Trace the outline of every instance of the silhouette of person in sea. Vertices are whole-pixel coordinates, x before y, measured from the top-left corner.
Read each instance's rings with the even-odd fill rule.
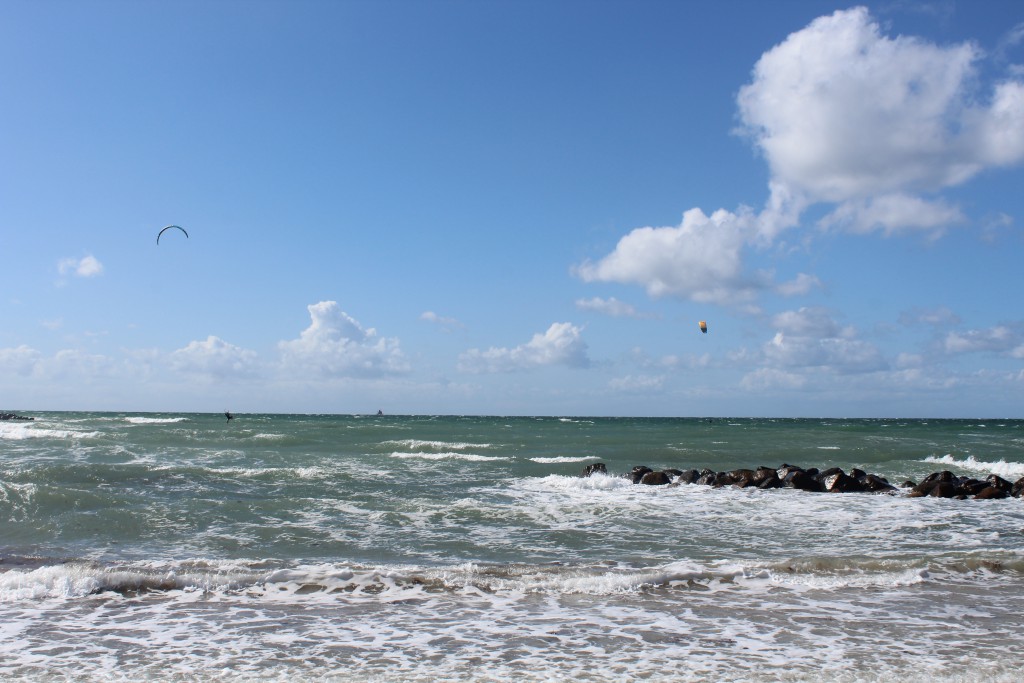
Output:
[[[227,422],[230,422],[234,418],[233,414],[228,411],[225,411],[225,415],[227,419]]]

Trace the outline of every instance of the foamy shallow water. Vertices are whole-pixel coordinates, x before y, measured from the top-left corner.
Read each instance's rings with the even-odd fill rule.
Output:
[[[1016,654],[1024,649],[1019,595],[1024,594],[1024,500],[963,501],[906,497],[633,485],[621,475],[635,465],[684,468],[780,465],[861,467],[896,481],[944,468],[973,476],[1024,471],[1019,422],[932,424],[919,421],[760,421],[302,416],[238,416],[228,425],[220,415],[42,414],[36,423],[8,427],[0,441],[0,680],[675,681],[1018,681]],[[579,476],[584,463],[605,461],[611,475]]]
[[[645,570],[616,567],[535,568],[461,566],[442,570],[311,567],[259,571],[225,568],[147,568],[143,571],[44,567],[24,571],[26,583],[37,582],[52,594],[3,598],[0,608],[0,674],[4,679],[52,677],[87,680],[480,680],[871,680],[1013,680],[1024,623],[1017,606],[1022,577],[1015,569],[978,579],[990,569],[977,568],[879,572],[870,580],[857,571],[826,586],[814,572],[737,566],[710,568],[683,563]]]

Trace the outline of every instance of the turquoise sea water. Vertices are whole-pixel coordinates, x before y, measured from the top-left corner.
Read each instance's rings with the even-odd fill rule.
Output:
[[[898,483],[944,469],[981,478],[992,472],[1012,481],[1024,476],[1024,422],[1001,420],[823,420],[394,416],[242,415],[229,423],[219,414],[31,413],[34,422],[0,422],[0,677],[6,679],[141,680],[819,680],[1018,680],[1015,655],[1024,647],[1024,620],[1017,601],[1024,588],[1024,499],[982,501],[681,486],[637,486],[621,476],[635,466],[688,469],[794,465],[864,469]],[[584,465],[605,462],[609,476],[580,477]]]

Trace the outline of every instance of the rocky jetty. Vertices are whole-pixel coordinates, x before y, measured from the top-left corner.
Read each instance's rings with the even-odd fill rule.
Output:
[[[847,472],[837,467],[820,470],[816,468],[804,468],[784,463],[778,468],[762,467],[718,472],[710,469],[688,470],[667,469],[656,471],[649,467],[638,465],[625,475],[634,484],[678,486],[691,484],[718,487],[756,488],[763,489],[788,488],[821,493],[896,493],[900,490],[883,477],[854,468]],[[909,481],[903,483],[902,488],[909,489],[908,497],[926,497],[993,499],[1012,497],[1024,497],[1024,476],[1014,484],[994,474],[982,480],[964,476],[958,476],[949,471],[931,473],[920,483]],[[606,464],[598,462],[585,466],[582,476],[587,477],[595,473],[608,474]]]
[[[18,415],[14,413],[0,412],[0,420],[27,421],[32,421],[36,418],[32,417],[27,417]]]

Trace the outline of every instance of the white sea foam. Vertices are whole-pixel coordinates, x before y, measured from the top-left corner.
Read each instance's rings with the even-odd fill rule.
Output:
[[[1004,458],[995,462],[979,461],[972,454],[960,460],[949,454],[940,457],[930,456],[924,459],[923,462],[950,465],[969,470],[990,474],[996,474],[1007,479],[1016,480],[1024,475],[1024,463],[1014,462],[1006,462]]]
[[[400,446],[411,449],[438,451],[455,451],[471,449],[485,449],[492,448],[492,444],[484,443],[451,442],[447,441],[410,439],[398,440],[384,441],[382,444],[392,446]]]
[[[597,459],[592,456],[556,456],[554,457],[539,457],[527,458],[535,463],[547,464],[570,463],[578,462],[593,461]]]
[[[587,477],[572,477],[560,475],[550,475],[540,478],[525,480],[522,484],[528,488],[538,487],[545,490],[562,491],[620,490],[630,490],[634,486],[630,480],[624,478],[601,473],[595,473]]]
[[[474,462],[509,460],[505,457],[493,456],[487,456],[470,453],[446,452],[392,452],[389,457],[401,459],[418,459],[434,461],[447,460],[460,460]]]
[[[2,421],[0,425],[0,439],[9,440],[44,439],[85,439],[96,438],[103,435],[98,431],[80,431],[64,429],[56,429],[37,422],[26,423]]]
[[[6,678],[68,678],[103,681],[113,669],[125,680],[323,680],[326,672],[340,680],[585,681],[808,681],[949,683],[1015,681],[1017,663],[1004,655],[1021,644],[1021,620],[1015,598],[1019,585],[980,584],[961,592],[914,569],[905,577],[879,572],[873,582],[853,565],[846,578],[817,583],[813,572],[778,579],[770,568],[723,562],[709,565],[684,560],[646,568],[623,565],[552,566],[459,564],[434,568],[314,564],[275,568],[237,562],[142,563],[105,569],[91,565],[58,565],[0,575],[0,675]],[[685,660],[685,668],[665,664]],[[121,651],[133,656],[113,659]]]
[[[156,418],[132,416],[134,417],[125,417],[123,421],[133,424],[168,424],[188,421],[188,417]]]

